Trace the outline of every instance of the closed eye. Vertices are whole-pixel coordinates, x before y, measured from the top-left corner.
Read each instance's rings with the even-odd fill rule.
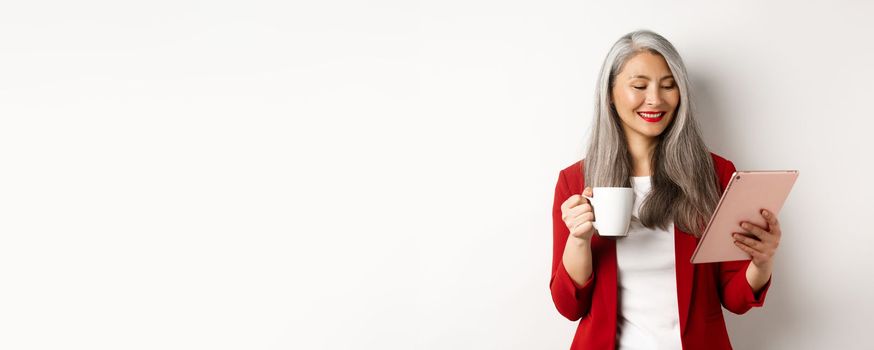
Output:
[[[672,86],[664,86],[661,88],[665,89],[670,90],[675,88],[676,86],[674,85],[670,85]],[[635,86],[634,89],[640,90],[644,90],[647,88],[644,86]]]

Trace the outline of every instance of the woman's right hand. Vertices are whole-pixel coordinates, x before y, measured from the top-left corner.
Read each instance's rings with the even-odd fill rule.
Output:
[[[587,199],[578,194],[569,197],[561,206],[562,218],[570,232],[570,236],[583,241],[588,241],[595,232],[592,222],[594,221],[594,213],[591,205]],[[592,197],[592,188],[586,187],[583,192],[586,196]]]

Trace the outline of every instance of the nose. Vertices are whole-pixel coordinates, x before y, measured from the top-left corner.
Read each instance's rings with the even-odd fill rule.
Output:
[[[654,105],[652,106],[659,105],[661,102],[661,98],[659,89],[655,89],[655,91],[652,90],[654,89],[648,89],[649,91],[647,92],[646,101],[647,105]]]

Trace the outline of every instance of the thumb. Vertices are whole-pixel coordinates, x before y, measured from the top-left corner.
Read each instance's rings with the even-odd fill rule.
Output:
[[[586,187],[583,192],[583,195],[590,197],[594,196],[593,195],[593,192],[591,187]]]

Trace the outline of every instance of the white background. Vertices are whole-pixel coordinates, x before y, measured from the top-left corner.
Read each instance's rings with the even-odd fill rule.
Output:
[[[549,293],[552,195],[559,171],[581,157],[591,123],[596,76],[608,49],[619,36],[636,29],[653,29],[673,42],[686,62],[698,100],[699,121],[710,150],[733,161],[740,170],[798,169],[801,174],[779,218],[785,232],[766,306],[739,317],[727,313],[729,332],[738,349],[869,349],[872,281],[872,110],[874,106],[874,47],[871,3],[848,1],[739,1],[714,6],[698,2],[318,1],[184,1],[141,2],[89,1],[4,1],[0,7],[0,349],[567,349],[577,325],[557,314]]]

